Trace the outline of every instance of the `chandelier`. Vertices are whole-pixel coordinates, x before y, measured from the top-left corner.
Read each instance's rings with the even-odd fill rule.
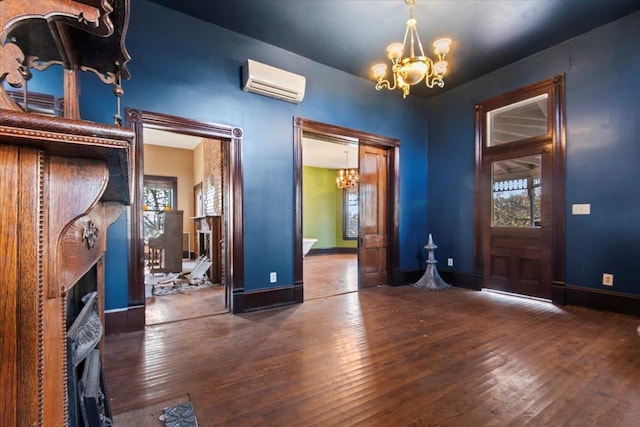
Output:
[[[443,77],[447,70],[448,63],[444,59],[450,48],[451,39],[445,38],[440,38],[433,43],[435,53],[438,58],[435,62],[424,54],[423,48],[417,31],[416,22],[413,16],[413,7],[416,0],[404,0],[410,8],[410,17],[406,24],[406,29],[403,43],[396,42],[387,46],[387,54],[392,63],[393,83],[386,79],[387,65],[382,63],[376,64],[371,68],[377,81],[376,90],[380,90],[385,87],[389,90],[401,88],[404,99],[410,93],[410,86],[420,83],[424,79],[427,87],[432,88],[436,86],[442,88],[444,84]],[[410,56],[403,58],[409,41]],[[419,51],[419,56],[415,56],[415,47],[416,43]]]
[[[346,158],[346,168],[339,170],[336,178],[336,182],[338,189],[342,189],[352,187],[354,187],[358,184],[359,178],[357,170],[348,168],[349,164],[348,155],[348,151],[345,150]]]

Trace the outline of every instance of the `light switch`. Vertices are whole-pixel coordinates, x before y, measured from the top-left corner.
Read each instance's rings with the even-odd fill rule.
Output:
[[[575,215],[590,215],[590,204],[573,204],[572,207],[572,214]]]

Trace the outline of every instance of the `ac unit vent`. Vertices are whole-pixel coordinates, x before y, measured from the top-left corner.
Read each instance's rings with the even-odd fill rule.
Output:
[[[243,90],[247,92],[251,92],[297,104],[303,100],[305,92],[306,81],[305,77],[261,63],[251,60],[247,60],[242,67],[243,85]]]

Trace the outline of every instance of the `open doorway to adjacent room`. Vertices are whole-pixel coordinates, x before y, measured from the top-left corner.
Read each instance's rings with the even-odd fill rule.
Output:
[[[224,244],[221,238],[223,209],[222,198],[222,180],[223,170],[222,141],[144,127],[143,227],[145,248],[145,318],[148,325],[228,312],[228,303],[225,298],[225,284],[221,275]]]
[[[294,167],[296,212],[295,223],[294,274],[296,289],[305,299],[319,298],[358,290],[366,287],[391,285],[391,273],[398,268],[398,225],[396,219],[398,200],[398,160],[399,142],[395,139],[296,117],[294,121]],[[357,185],[348,185],[338,188],[338,180],[353,172],[358,176]]]
[[[132,259],[139,260],[131,269],[130,295],[143,301],[145,325],[164,323],[229,312],[232,308],[231,296],[234,283],[233,271],[240,261],[237,252],[240,229],[236,215],[241,215],[241,186],[239,170],[239,138],[230,138],[234,129],[191,121],[181,118],[127,109],[127,116],[136,132],[136,196],[132,205],[132,234],[141,238],[132,240]]]
[[[359,212],[358,199],[358,140],[354,138],[337,139],[321,135],[303,135],[302,207],[303,215],[303,278],[305,285],[305,300],[358,291],[357,261]]]

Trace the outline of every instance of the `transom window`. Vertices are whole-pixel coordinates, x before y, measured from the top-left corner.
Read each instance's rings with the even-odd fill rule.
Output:
[[[487,146],[495,146],[538,136],[545,135],[549,132],[548,107],[548,95],[547,93],[507,105],[488,112],[486,116],[487,118]]]

